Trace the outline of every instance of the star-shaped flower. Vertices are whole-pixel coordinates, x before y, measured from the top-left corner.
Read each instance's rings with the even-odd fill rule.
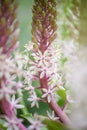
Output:
[[[19,103],[21,99],[21,97],[20,97],[16,99],[14,94],[12,97],[11,103],[10,101],[11,105],[11,108],[14,109],[14,110],[23,108],[25,107],[21,104],[19,104]],[[15,111],[15,112],[16,112],[17,111]]]
[[[36,94],[37,93],[33,93],[28,99],[28,101],[33,102],[31,103],[31,107],[32,107],[36,106],[38,109],[39,105],[38,103],[39,99]]]
[[[52,98],[54,95],[54,93],[56,89],[54,86],[50,86],[50,87],[47,88],[49,89],[43,88],[42,90],[44,94],[43,93],[42,98],[47,98],[48,103],[50,103]]]
[[[34,119],[28,119],[31,124],[28,128],[28,130],[35,130],[33,129],[37,130],[41,130],[41,128],[45,127],[44,123],[43,125],[42,122],[39,118],[38,120],[38,115],[36,114],[34,114]]]
[[[48,114],[49,119],[54,120],[58,120],[59,118],[60,117],[56,117],[54,111],[51,112],[53,113],[51,113],[47,111],[47,116]]]

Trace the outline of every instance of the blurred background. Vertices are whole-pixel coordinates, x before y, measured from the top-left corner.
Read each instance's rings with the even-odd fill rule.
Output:
[[[24,44],[26,44],[30,39],[31,41],[31,29],[32,15],[32,9],[34,0],[18,0],[19,6],[18,11],[18,15],[20,30],[20,35],[19,39],[20,43],[20,49],[23,49]]]

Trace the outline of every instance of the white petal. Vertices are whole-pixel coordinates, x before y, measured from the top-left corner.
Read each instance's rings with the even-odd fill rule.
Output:
[[[44,71],[40,73],[40,79],[42,79],[44,77],[45,73]]]

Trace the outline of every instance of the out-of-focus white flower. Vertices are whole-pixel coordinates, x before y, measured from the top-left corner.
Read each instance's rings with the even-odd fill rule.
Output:
[[[21,101],[21,97],[16,99],[14,94],[12,97],[11,103],[10,101],[11,105],[11,108],[15,110],[18,109],[24,108],[24,105],[18,103]]]
[[[42,79],[46,74],[46,78],[47,77],[51,76],[51,72],[50,68],[46,67],[48,66],[43,65],[40,69],[39,67],[38,70],[40,73],[40,79]]]
[[[9,58],[4,54],[0,54],[0,77],[1,79],[4,75],[7,79],[9,79],[11,74],[15,72],[15,66],[14,61],[10,58]]]
[[[43,88],[42,90],[44,94],[43,93],[42,98],[47,98],[48,103],[50,103],[53,96],[54,96],[54,91],[55,93],[56,88],[52,86],[51,86],[47,89]]]
[[[10,87],[8,88],[2,79],[1,83],[0,94],[0,101],[2,98],[6,98],[9,102],[10,98],[10,96],[13,94],[15,94],[15,91]]]
[[[33,102],[31,103],[31,107],[37,106],[35,107],[39,108],[39,104],[38,103],[39,99],[36,94],[37,93],[33,93],[28,99],[28,101]]]
[[[69,93],[67,93],[67,101],[72,104],[73,102],[74,104],[74,101]]]
[[[60,87],[63,83],[62,80],[62,78],[59,71],[58,72],[58,68],[55,66],[54,65],[52,72],[53,72],[49,78],[48,83],[50,85],[56,86],[54,85],[56,85]]]
[[[26,72],[26,69],[24,72],[25,84],[31,85],[33,77],[33,74],[30,70],[29,68]]]
[[[52,54],[52,62],[55,61],[53,62],[57,62],[57,64],[59,64],[61,59],[62,53],[62,51],[59,45],[58,41],[54,41],[53,44],[50,45],[48,49],[48,52],[51,56]]]
[[[28,128],[28,130],[35,130],[33,129],[38,130],[42,130],[40,129],[45,127],[44,123],[43,125],[41,119],[38,119],[38,115],[36,114],[34,114],[34,119],[29,119],[31,118],[28,119],[31,124]]]
[[[34,50],[33,49],[33,47],[35,43],[34,43],[30,41],[29,40],[28,44],[25,45],[26,50],[24,51],[27,52]]]
[[[59,118],[55,116],[55,114],[53,110],[52,113],[51,113],[47,111],[47,116],[48,114],[49,119],[54,120],[59,120]]]
[[[35,92],[35,88],[31,85],[29,85],[29,86],[24,89],[27,90],[28,90],[30,95],[31,95]]]
[[[1,81],[0,94],[0,98],[1,100],[4,96],[8,101],[10,99],[10,95],[11,97],[13,93],[14,95],[17,91],[21,93],[21,88],[23,87],[22,84],[21,80],[22,76],[22,66],[23,68],[22,61],[22,57],[17,51],[16,55],[15,53],[13,57],[9,56],[6,55],[8,54],[3,54],[1,50],[0,53],[0,77]],[[20,79],[20,83],[19,81]]]
[[[22,121],[15,118],[9,118],[5,116],[5,120],[8,121],[3,125],[8,128],[6,129],[9,130],[20,130],[18,126],[18,124]]]
[[[22,89],[24,88],[22,83],[23,82],[20,81],[16,82],[15,86],[12,88],[19,93],[21,96],[22,94]]]

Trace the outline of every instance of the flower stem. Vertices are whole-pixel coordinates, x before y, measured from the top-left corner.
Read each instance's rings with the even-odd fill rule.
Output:
[[[3,112],[7,117],[11,118],[16,116],[14,112],[11,108],[11,105],[5,98],[1,101],[0,102],[1,108]],[[21,123],[18,124],[18,125],[20,129],[21,130],[27,130],[27,128]]]
[[[61,110],[61,109],[56,102],[54,98],[52,98],[51,103],[50,101],[49,105],[55,112],[58,117],[59,115],[60,120],[65,124],[67,125],[71,125],[72,124],[70,120],[66,114],[65,115],[64,111]]]
[[[50,103],[48,103],[48,101],[47,102],[48,104],[49,104],[50,107],[51,109],[54,110],[55,113],[56,113],[57,116],[60,118],[61,122],[63,122],[64,124],[68,125],[68,126],[72,124],[69,118],[68,118],[68,116],[64,113],[64,111],[61,110],[61,109],[56,102],[54,98],[52,98]],[[43,79],[40,80],[40,83],[42,88],[48,88],[48,85],[47,85],[47,79],[46,76],[45,77],[43,77]],[[47,100],[47,99],[46,100]]]

